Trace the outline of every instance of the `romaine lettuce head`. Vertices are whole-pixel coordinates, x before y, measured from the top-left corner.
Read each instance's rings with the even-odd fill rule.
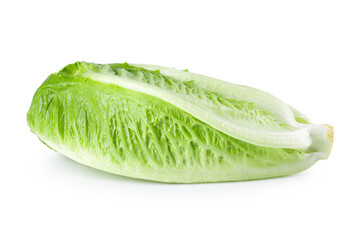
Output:
[[[284,176],[302,171],[312,166],[317,160],[328,158],[333,143],[333,128],[328,125],[312,124],[306,116],[268,93],[252,88],[234,84],[197,74],[159,66],[132,64],[98,64],[78,62],[67,66],[57,73],[50,75],[35,93],[27,118],[31,130],[49,147],[80,163],[108,172],[125,176],[156,181],[183,183],[233,181]]]

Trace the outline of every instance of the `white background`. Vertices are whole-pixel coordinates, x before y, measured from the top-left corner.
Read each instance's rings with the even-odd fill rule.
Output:
[[[74,1],[35,1],[1,1],[0,6],[0,117],[0,223],[0,239],[247,239],[360,239],[360,139],[360,86],[360,12],[359,1],[195,1]],[[184,69],[268,91],[307,114],[316,123],[331,123],[335,128],[335,142],[330,159],[320,161],[307,171],[288,177],[266,180],[213,184],[176,185],[141,181],[112,175],[80,165],[47,148],[30,131],[26,122],[26,116],[33,94],[47,76],[68,64],[80,60],[102,63],[124,62],[156,64]]]

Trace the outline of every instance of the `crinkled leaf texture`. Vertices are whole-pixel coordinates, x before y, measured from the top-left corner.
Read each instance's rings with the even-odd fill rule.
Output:
[[[312,166],[317,160],[328,157],[332,144],[332,126],[312,124],[307,117],[270,94],[249,87],[231,84],[223,81],[185,71],[150,65],[109,64],[105,65],[82,62],[78,62],[67,66],[57,73],[50,75],[35,93],[27,118],[31,130],[49,147],[80,163],[108,172],[131,177],[164,182],[186,183],[232,181],[266,178],[283,176],[302,171]]]

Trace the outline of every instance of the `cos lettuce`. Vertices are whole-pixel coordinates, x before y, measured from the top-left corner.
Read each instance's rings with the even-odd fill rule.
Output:
[[[108,172],[131,177],[157,181],[183,183],[232,181],[275,177],[287,175],[302,171],[312,166],[317,160],[328,158],[332,146],[333,136],[333,128],[328,125],[312,124],[308,118],[301,113],[270,94],[253,88],[229,83],[212,78],[184,71],[152,65],[100,64],[78,62],[67,66],[57,73],[49,76],[36,92],[27,116],[28,124],[33,132],[49,147],[80,163]]]

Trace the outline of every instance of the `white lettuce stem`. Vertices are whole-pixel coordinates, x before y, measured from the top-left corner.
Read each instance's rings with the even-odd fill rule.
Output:
[[[332,148],[333,143],[334,131],[333,127],[331,125],[323,124],[302,124],[305,126],[309,129],[309,133],[312,140],[311,144],[306,150],[311,152],[315,152],[319,155],[319,159],[326,159],[328,158]]]

